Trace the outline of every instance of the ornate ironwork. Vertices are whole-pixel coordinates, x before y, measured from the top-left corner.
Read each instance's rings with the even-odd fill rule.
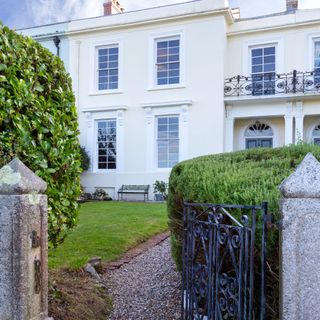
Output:
[[[273,95],[281,94],[312,93],[320,93],[320,68],[310,72],[301,72],[294,70],[290,73],[277,74],[273,73],[267,73],[248,76],[242,76],[240,75],[225,79],[224,86],[224,93],[225,97],[240,96],[250,96]]]
[[[260,206],[239,206],[185,203],[184,208],[183,278],[182,320],[234,320],[251,320],[256,319],[265,320],[265,305],[266,233],[267,201]],[[261,281],[259,285],[260,293],[258,301],[254,283],[256,278],[255,271],[255,244],[257,229],[261,237]],[[231,213],[235,211],[241,218],[237,219]]]

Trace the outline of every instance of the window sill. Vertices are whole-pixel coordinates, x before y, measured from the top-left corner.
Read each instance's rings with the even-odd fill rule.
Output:
[[[151,87],[150,87],[146,90],[151,91],[163,90],[174,89],[181,89],[186,87],[185,84],[174,84],[172,85],[162,85]]]
[[[99,174],[103,173],[102,174],[114,173],[118,173],[118,170],[116,169],[95,169],[92,173]]]
[[[173,169],[171,168],[155,168],[155,171],[158,172],[165,172],[163,173],[169,172]]]
[[[115,94],[119,94],[123,93],[123,90],[119,89],[114,89],[112,90],[103,90],[90,92],[88,95],[91,96],[108,95]]]

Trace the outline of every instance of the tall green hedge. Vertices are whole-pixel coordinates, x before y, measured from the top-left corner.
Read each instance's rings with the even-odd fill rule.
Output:
[[[48,183],[49,221],[49,238],[52,244],[56,245],[63,240],[68,229],[75,225],[77,217],[77,204],[76,200],[80,192],[80,151],[78,139],[78,129],[76,109],[72,90],[70,77],[67,73],[61,60],[30,38],[22,36],[4,26],[0,25],[0,162],[1,166],[17,155],[23,162]]]
[[[290,175],[308,152],[312,152],[316,158],[320,161],[320,147],[315,145],[302,145],[271,149],[253,149],[245,151],[205,156],[182,162],[176,165],[172,170],[169,181],[168,207],[169,223],[171,231],[172,249],[173,256],[179,268],[181,267],[181,253],[183,218],[183,201],[193,202],[223,204],[257,205],[266,199],[269,203],[269,211],[275,215],[276,220],[279,220],[279,201],[281,196],[278,187],[282,181]],[[269,230],[268,257],[267,291],[268,301],[268,319],[279,319],[278,308],[278,261],[278,230]]]
[[[269,201],[269,211],[274,213],[275,217],[279,219],[279,205],[280,193],[278,187],[283,180],[290,175],[308,152],[312,152],[320,161],[320,147],[315,145],[310,145],[303,144],[299,145],[272,149],[254,149],[230,153],[205,156],[182,162],[176,165],[172,170],[169,181],[168,208],[170,223],[169,222],[173,238],[173,247],[174,257],[178,264],[180,263],[181,246],[183,201],[198,202],[204,202],[222,204],[258,205],[264,200]]]

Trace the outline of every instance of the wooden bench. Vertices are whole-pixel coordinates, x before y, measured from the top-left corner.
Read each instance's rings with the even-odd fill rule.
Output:
[[[144,196],[144,201],[148,200],[149,189],[149,185],[122,185],[120,189],[118,191],[118,201],[121,200],[123,200],[123,194],[143,194]]]

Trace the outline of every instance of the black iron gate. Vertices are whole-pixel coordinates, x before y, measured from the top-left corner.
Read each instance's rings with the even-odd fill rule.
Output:
[[[182,320],[246,320],[265,319],[265,294],[266,242],[267,201],[258,206],[244,206],[185,203],[184,210],[183,274]]]

